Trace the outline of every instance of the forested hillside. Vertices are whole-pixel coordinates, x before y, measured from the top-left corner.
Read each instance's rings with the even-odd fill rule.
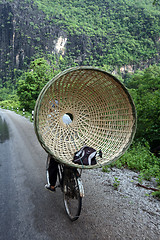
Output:
[[[87,65],[104,66],[111,71],[124,73],[129,72],[133,72],[138,68],[143,69],[151,64],[159,62],[160,38],[160,6],[154,5],[152,0],[116,0],[112,1],[108,0],[36,0],[0,0],[0,11],[1,15],[0,22],[0,46],[1,82],[2,86],[10,79],[15,86],[16,82],[16,76],[20,74],[19,70],[27,69],[30,61],[36,58],[51,54],[57,66],[61,69],[77,64],[80,65]]]
[[[83,61],[88,64],[93,63],[101,65],[106,64],[120,67],[129,64],[141,65],[142,62],[146,62],[149,60],[153,63],[159,59],[160,39],[160,12],[158,7],[153,6],[152,1],[118,0],[111,1],[109,0],[85,0],[79,0],[70,1],[72,0],[49,1],[44,0],[40,1],[36,1],[38,8],[44,11],[54,24],[57,24],[65,31],[71,42],[68,42],[68,53],[73,54],[75,59],[79,56],[83,56]]]

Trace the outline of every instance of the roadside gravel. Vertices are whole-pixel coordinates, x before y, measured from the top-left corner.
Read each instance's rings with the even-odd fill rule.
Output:
[[[86,195],[87,199],[95,194],[94,198],[92,198],[92,207],[95,212],[95,216],[101,214],[101,222],[97,224],[101,224],[101,229],[103,229],[103,223],[105,223],[104,228],[109,231],[110,228],[112,228],[112,235],[108,234],[108,239],[118,239],[147,240],[160,240],[160,201],[151,195],[152,190],[150,190],[137,186],[138,180],[138,173],[132,171],[127,169],[122,169],[112,168],[109,173],[105,173],[100,169],[86,171],[82,177],[84,181]],[[143,181],[143,185],[155,188],[157,183],[153,180],[151,181]],[[117,190],[114,188],[115,182],[120,186],[118,186]],[[91,187],[91,183],[93,184]]]

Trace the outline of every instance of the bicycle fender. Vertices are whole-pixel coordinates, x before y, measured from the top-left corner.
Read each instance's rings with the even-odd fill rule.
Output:
[[[79,188],[80,193],[80,197],[84,197],[84,189],[81,178],[77,178],[77,180]]]

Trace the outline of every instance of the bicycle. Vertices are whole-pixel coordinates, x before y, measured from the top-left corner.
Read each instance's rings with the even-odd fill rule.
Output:
[[[73,168],[65,166],[66,165],[59,164],[58,167],[58,184],[56,185],[56,189],[58,186],[61,190],[63,194],[63,199],[65,210],[68,216],[71,221],[74,221],[78,219],[80,215],[82,206],[82,199],[84,196],[84,190],[81,178],[82,169],[80,170]],[[47,177],[47,181],[49,184],[49,175],[48,170],[49,164],[48,159],[46,165]]]

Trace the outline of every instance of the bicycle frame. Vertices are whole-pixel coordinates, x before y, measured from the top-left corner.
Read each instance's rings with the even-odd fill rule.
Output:
[[[77,173],[77,180],[79,188],[80,196],[80,197],[84,197],[84,189],[81,178],[82,170],[82,169],[78,171],[76,168],[70,168],[63,165],[59,165],[58,167],[58,171],[59,185],[61,188],[62,190],[63,188],[63,184],[62,186],[63,182],[63,177],[66,170],[67,169],[69,171],[74,171],[75,173],[76,175]]]

